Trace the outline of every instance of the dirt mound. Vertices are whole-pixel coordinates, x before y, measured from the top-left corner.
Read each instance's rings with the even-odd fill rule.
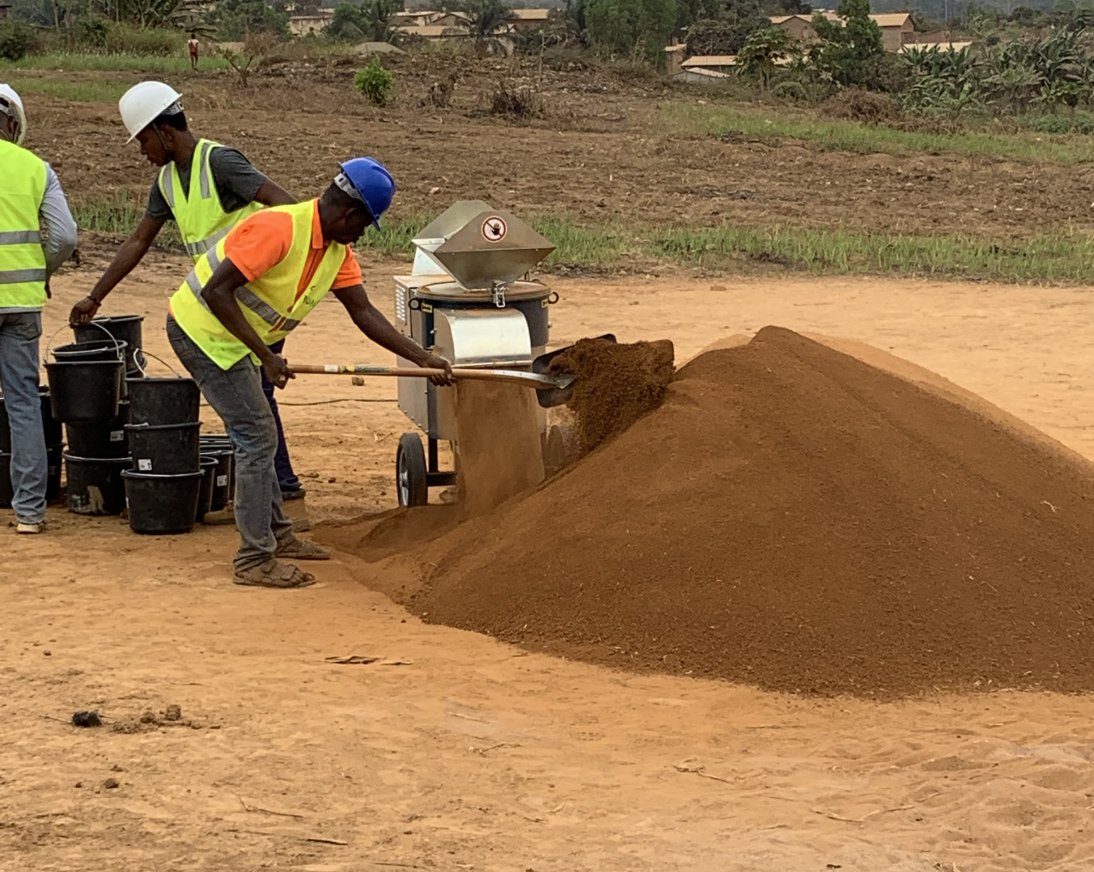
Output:
[[[551,372],[565,372],[577,376],[568,406],[575,419],[575,430],[581,453],[587,453],[608,439],[624,431],[641,417],[659,406],[673,377],[674,348],[669,340],[618,344],[601,339],[583,339],[573,345],[568,352],[553,359],[550,368]]]
[[[786,330],[767,327],[748,345],[705,353],[681,369],[660,408],[529,496],[441,536],[421,555],[427,578],[409,606],[432,621],[489,633],[526,646],[613,665],[727,679],[784,691],[894,697],[938,689],[1035,687],[1066,691],[1094,690],[1094,604],[1094,479],[1090,467],[944,396]]]

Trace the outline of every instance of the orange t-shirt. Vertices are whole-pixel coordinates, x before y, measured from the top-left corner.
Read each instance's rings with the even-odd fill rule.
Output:
[[[225,239],[225,255],[240,271],[249,282],[255,280],[281,261],[288,254],[293,238],[293,224],[291,216],[283,212],[264,210],[248,217],[234,227]],[[329,245],[323,238],[316,199],[313,204],[312,238],[305,269],[298,284],[297,298],[306,291]],[[364,283],[362,274],[351,247],[347,246],[345,258],[330,289],[337,290]]]

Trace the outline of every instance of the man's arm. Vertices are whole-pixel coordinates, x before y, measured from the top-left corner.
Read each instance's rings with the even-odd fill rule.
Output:
[[[46,188],[40,208],[40,218],[46,230],[46,238],[43,245],[46,262],[47,275],[51,275],[67,260],[72,256],[77,244],[77,227],[55,171],[47,163],[46,168]]]
[[[289,205],[298,202],[296,198],[267,177],[254,196],[254,201],[267,206]]]
[[[166,220],[146,213],[134,231],[119,248],[114,257],[87,297],[77,302],[70,313],[70,324],[85,324],[90,321],[107,295],[137,266],[149,249]]]
[[[202,296],[212,312],[225,327],[251,351],[257,356],[270,382],[280,389],[284,387],[288,379],[295,377],[282,357],[272,352],[262,341],[245,317],[234,293],[247,282],[247,278],[227,256],[217,268],[203,289]]]
[[[433,383],[439,385],[451,384],[451,364],[442,357],[430,352],[399,332],[375,307],[369,299],[362,284],[351,286],[331,291],[346,309],[354,323],[367,337],[386,349],[424,368],[443,369],[447,375],[431,377]]]

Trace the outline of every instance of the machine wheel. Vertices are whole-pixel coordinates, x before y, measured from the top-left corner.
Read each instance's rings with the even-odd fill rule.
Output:
[[[404,433],[400,438],[396,458],[396,481],[399,506],[425,506],[428,501],[427,467],[424,449],[420,437],[414,433]]]

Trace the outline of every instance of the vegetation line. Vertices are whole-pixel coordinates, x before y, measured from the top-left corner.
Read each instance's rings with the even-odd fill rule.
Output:
[[[1094,239],[1068,228],[1052,230],[1027,239],[1006,241],[974,236],[933,236],[875,233],[859,230],[815,228],[717,226],[704,228],[626,229],[617,225],[586,225],[565,216],[531,217],[530,223],[557,246],[546,266],[602,271],[647,267],[655,263],[667,263],[719,272],[754,272],[758,270],[783,270],[829,275],[847,274],[946,277],[1034,284],[1083,284],[1094,274]],[[144,202],[120,194],[98,201],[76,201],[72,207],[82,229],[128,235],[143,213]],[[410,258],[413,237],[431,218],[425,214],[386,218],[380,232],[369,231],[360,247],[391,258]],[[169,224],[158,240],[160,245],[178,247],[178,238]]]

